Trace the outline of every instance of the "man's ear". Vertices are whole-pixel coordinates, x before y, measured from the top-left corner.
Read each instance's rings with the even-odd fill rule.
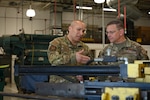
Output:
[[[68,31],[72,29],[72,26],[69,26],[68,29]]]
[[[119,32],[120,30],[120,35],[124,35],[124,29],[120,29]]]

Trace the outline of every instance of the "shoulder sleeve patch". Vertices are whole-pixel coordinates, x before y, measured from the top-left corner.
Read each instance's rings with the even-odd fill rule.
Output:
[[[56,47],[52,45],[51,45],[49,49],[51,51],[56,51]]]

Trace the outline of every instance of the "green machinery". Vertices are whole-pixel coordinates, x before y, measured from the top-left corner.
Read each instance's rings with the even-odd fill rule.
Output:
[[[42,35],[28,34],[18,34],[20,35],[16,35],[6,36],[0,37],[0,47],[2,47],[3,48],[5,53],[10,55],[17,55],[18,59],[15,64],[32,65],[44,65],[49,64],[47,57],[47,51],[49,42],[55,38],[59,36],[46,35]]]
[[[9,55],[11,58],[11,55],[16,55],[17,57],[16,61],[15,59],[15,65],[13,66],[22,65],[41,65],[42,68],[42,65],[50,65],[50,64],[47,57],[47,51],[49,43],[50,41],[59,36],[50,35],[46,35],[28,34],[24,34],[22,33],[18,35],[4,36],[0,37],[0,47],[2,47],[4,52],[4,55]],[[32,79],[30,75],[28,76],[24,76],[16,77],[15,78],[16,83],[18,90],[21,86],[20,85],[20,77],[21,77],[22,84],[23,88],[28,88],[28,89],[32,88],[31,90],[35,91],[34,90],[34,88],[33,83],[39,79],[45,78],[45,76],[32,76]],[[27,81],[30,82],[28,86],[27,87],[27,83],[28,85]],[[45,79],[41,80],[39,81],[45,81]],[[25,81],[26,83],[23,83]],[[23,86],[25,84],[26,86]],[[47,79],[47,76],[46,77]],[[28,79],[29,78],[31,79]]]

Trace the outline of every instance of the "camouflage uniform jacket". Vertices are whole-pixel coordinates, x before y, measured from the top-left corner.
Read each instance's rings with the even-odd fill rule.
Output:
[[[49,61],[51,65],[56,65],[54,66],[61,65],[68,65],[70,66],[81,65],[77,63],[75,53],[83,49],[84,49],[84,53],[83,54],[91,57],[90,51],[88,46],[86,45],[81,41],[75,46],[76,45],[72,45],[72,44],[67,37],[68,36],[64,36],[62,37],[56,38],[52,41],[50,43],[48,49],[48,53],[47,51]],[[56,78],[52,80],[54,81],[64,81],[66,80],[62,80],[58,79],[58,80]],[[56,83],[58,82],[54,82]]]
[[[126,38],[126,41],[120,44],[116,44],[112,43],[108,44],[103,50],[102,52],[101,50],[98,57],[103,58],[105,56],[107,56],[107,50],[110,49],[110,56],[123,57],[129,58],[128,59],[128,63],[134,63],[134,60],[147,60],[149,59],[147,55],[147,51],[143,49],[139,43],[133,41],[128,38]],[[98,76],[98,78],[97,76],[98,80],[103,81],[107,80],[114,81],[119,81],[120,79],[120,77],[114,76]],[[116,62],[99,62],[100,66],[101,64],[104,65],[117,65],[125,62],[123,61],[118,61]]]
[[[126,41],[124,43],[118,44],[111,43],[105,47],[103,51],[100,52],[98,57],[102,57],[107,55],[107,49],[109,48],[111,50],[110,55],[113,56],[120,57],[124,57],[128,58],[128,62],[131,63],[133,63],[135,59],[136,60],[148,60],[149,58],[147,55],[147,51],[143,49],[139,43],[133,41],[128,38],[126,38]]]

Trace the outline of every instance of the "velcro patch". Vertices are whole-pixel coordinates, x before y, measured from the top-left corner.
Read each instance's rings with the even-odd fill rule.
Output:
[[[51,45],[49,49],[51,51],[56,51],[56,47],[52,45]]]

